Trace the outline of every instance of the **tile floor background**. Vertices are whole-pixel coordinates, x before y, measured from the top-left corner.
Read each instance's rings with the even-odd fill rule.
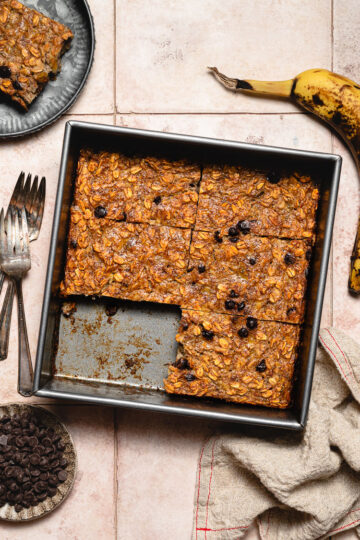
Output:
[[[359,180],[348,150],[328,129],[291,104],[281,100],[259,99],[227,92],[207,73],[206,65],[215,65],[229,75],[251,78],[287,79],[310,67],[329,68],[360,81],[360,13],[358,0],[181,0],[90,0],[97,38],[94,64],[84,91],[69,113],[53,126],[28,138],[0,144],[0,205],[7,203],[20,169],[47,176],[48,192],[43,227],[38,241],[32,245],[33,268],[23,284],[31,350],[35,354],[64,125],[71,118],[127,126],[339,153],[344,161],[322,325],[336,325],[355,338],[360,334],[360,299],[351,298],[347,291],[348,263],[359,213]],[[79,472],[72,495],[57,511],[45,519],[25,525],[0,524],[1,540],[43,539],[60,540],[190,540],[197,457],[201,442],[217,425],[142,413],[50,402],[33,398],[33,402],[45,403],[65,420],[75,439],[79,457]],[[21,401],[16,392],[17,357],[16,326],[14,321],[11,333],[11,348],[8,360],[0,364],[0,400],[4,402]],[[246,536],[247,540],[258,539],[257,531],[254,527]],[[344,532],[342,539],[356,538],[353,532]]]

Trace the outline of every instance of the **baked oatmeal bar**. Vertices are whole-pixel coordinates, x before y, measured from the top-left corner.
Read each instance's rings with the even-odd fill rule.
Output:
[[[33,101],[40,93],[50,78],[55,76],[60,70],[60,56],[69,48],[73,35],[72,31],[64,25],[49,18],[39,12],[25,6],[16,0],[0,0],[0,91],[18,103],[26,110]]]
[[[213,165],[204,167],[200,189],[199,202],[195,230],[214,231],[226,227],[236,226],[239,221],[246,221],[252,233],[260,235],[288,238],[312,238],[315,225],[315,217],[319,195],[319,191],[309,177],[296,174],[282,177],[274,173],[265,173],[245,168],[225,165]]]
[[[190,228],[194,225],[198,198],[198,185],[200,181],[200,166],[181,161],[170,161],[164,158],[148,157],[130,157],[116,153],[103,152],[95,153],[88,150],[82,150],[78,163],[78,172],[75,190],[75,203],[83,212],[89,208],[94,215],[100,212],[110,219]]]
[[[61,286],[61,294],[66,295],[99,295],[139,301],[151,301],[165,303],[179,303],[179,280],[186,271],[189,254],[190,230],[142,224],[119,223],[102,218],[93,217],[89,209],[84,213],[72,208],[64,280]]]
[[[181,307],[205,311],[239,314],[269,320],[297,323],[302,323],[304,308],[304,296],[306,287],[308,263],[311,253],[308,242],[301,240],[290,240],[262,237],[230,231],[232,235],[223,236],[213,233],[194,231],[192,237],[189,266],[181,289],[182,295]]]
[[[254,328],[245,317],[184,310],[179,331],[176,337],[179,347],[176,362],[169,367],[169,375],[164,382],[166,391],[170,393],[213,397],[235,402],[281,408],[286,408],[290,403],[291,388],[300,330],[299,326],[281,323],[259,321]]]

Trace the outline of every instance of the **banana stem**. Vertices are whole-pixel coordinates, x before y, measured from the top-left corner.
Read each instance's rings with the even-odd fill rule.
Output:
[[[208,68],[220,83],[228,89],[235,91],[242,91],[260,94],[266,94],[274,96],[285,97],[290,98],[294,80],[292,79],[284,81],[267,81],[245,80],[228,77],[218,71],[217,67],[210,67]]]

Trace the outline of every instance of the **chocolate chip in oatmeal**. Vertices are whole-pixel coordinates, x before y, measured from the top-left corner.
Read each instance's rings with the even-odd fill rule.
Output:
[[[204,273],[206,270],[206,268],[204,264],[202,263],[201,262],[198,266],[198,272],[200,273]]]
[[[214,336],[214,332],[210,330],[208,330],[204,328],[202,328],[202,335],[205,339],[210,340],[212,340]]]
[[[153,201],[156,205],[160,204],[161,200],[161,196],[156,196],[153,200]]]
[[[227,310],[231,310],[235,308],[236,304],[233,300],[226,300],[225,303],[225,307]]]
[[[239,337],[243,338],[248,337],[249,333],[247,328],[243,327],[239,329],[238,332]]]
[[[219,231],[215,231],[214,236],[215,241],[218,243],[222,243],[223,241],[222,236],[221,238],[220,233]]]
[[[103,218],[107,215],[107,211],[105,207],[99,205],[99,206],[96,207],[94,212],[95,216],[95,217],[99,218]]]
[[[176,360],[173,365],[178,369],[182,370],[189,369],[190,367],[188,362],[187,359],[183,358],[180,358]]]
[[[259,364],[256,367],[256,371],[260,372],[264,372],[267,368],[265,360],[261,360]]]
[[[284,257],[284,261],[287,265],[291,265],[295,263],[296,258],[294,254],[290,253],[286,253]]]
[[[253,317],[247,317],[246,321],[246,325],[250,330],[257,328],[258,324],[257,319]]]

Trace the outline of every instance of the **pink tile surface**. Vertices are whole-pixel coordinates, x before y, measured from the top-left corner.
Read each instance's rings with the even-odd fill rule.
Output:
[[[138,412],[119,411],[117,426],[118,507],[118,540],[132,540],[136,538],[143,540],[181,540],[190,538],[192,527],[192,517],[197,461],[202,443],[211,431],[211,425],[199,420]]]
[[[1,540],[43,540],[47,539],[56,540],[115,540],[114,470],[114,414],[113,409],[88,406],[66,406],[62,405],[46,407],[59,416],[64,422],[73,436],[78,458],[78,470],[73,490],[65,501],[52,513],[45,517],[26,524],[17,524],[1,522],[0,529]]]
[[[78,99],[71,110],[71,114],[105,114],[114,112],[115,100],[115,73],[114,58],[115,54],[114,39],[114,27],[115,23],[114,14],[114,4],[113,0],[88,0],[94,21],[95,33],[95,47],[94,62],[88,78],[84,87]]]
[[[345,2],[342,0],[334,0],[334,71],[342,74],[360,83],[360,59],[358,53],[360,45],[360,17],[359,4],[357,0],[348,0]]]
[[[116,121],[118,125],[138,128],[196,135],[225,139],[235,140],[259,144],[271,145],[316,151],[331,152],[331,135],[329,131],[324,125],[314,122],[310,116],[305,114],[289,115],[225,115],[218,115],[117,115]],[[330,267],[328,277],[323,310],[322,326],[327,326],[331,324],[331,294],[332,280]]]
[[[228,0],[222,3],[217,0],[203,0],[199,2],[168,0],[154,0],[150,3],[139,0],[116,0],[117,29],[117,73],[122,75],[117,78],[117,91],[116,102],[118,112],[279,112],[296,110],[293,105],[277,100],[256,99],[242,95],[234,95],[220,87],[208,73],[206,67],[214,65],[231,77],[276,80],[289,79],[306,69],[319,66],[327,68],[331,66],[331,3],[327,0],[304,0],[300,3],[277,0]]]

